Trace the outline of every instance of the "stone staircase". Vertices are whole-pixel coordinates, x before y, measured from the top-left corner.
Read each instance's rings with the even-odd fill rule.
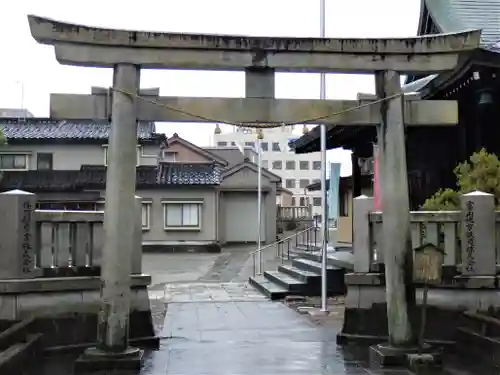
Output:
[[[500,319],[495,317],[480,313],[468,312],[464,312],[459,325],[456,330],[456,347],[459,354],[469,359],[490,365],[500,369]]]
[[[41,345],[42,333],[33,333],[33,319],[27,319],[22,321],[12,324],[0,333],[0,374],[22,374],[26,364],[31,362],[41,354],[42,347]]]
[[[248,283],[272,300],[282,299],[289,295],[314,296],[319,296],[321,293],[321,252],[317,250],[313,246],[313,251],[304,250],[303,248],[311,249],[311,245],[307,246],[295,246],[288,260],[287,264],[280,265],[277,270],[266,271],[261,275],[251,276]],[[353,270],[352,248],[345,246],[327,252],[327,277],[328,295],[333,296],[345,294],[344,274]]]

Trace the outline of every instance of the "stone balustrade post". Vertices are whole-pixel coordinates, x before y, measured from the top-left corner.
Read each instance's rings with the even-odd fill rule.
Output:
[[[0,273],[0,279],[23,279],[35,277],[35,259],[36,229],[34,213],[36,202],[36,195],[31,193],[19,190],[13,190],[0,194]]]
[[[462,275],[467,276],[494,276],[496,272],[495,228],[495,203],[493,194],[476,191],[461,196],[461,214],[462,212],[461,235]]]
[[[353,199],[353,239],[354,261],[354,271],[358,273],[366,273],[370,272],[370,268],[372,261],[372,254],[370,232],[369,214],[374,208],[373,198],[363,195]]]

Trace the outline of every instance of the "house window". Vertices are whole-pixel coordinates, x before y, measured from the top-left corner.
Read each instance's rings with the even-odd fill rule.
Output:
[[[232,141],[231,144],[231,146],[236,146],[236,142]]]
[[[280,146],[278,142],[273,142],[272,145],[272,151],[276,152],[280,152],[281,151]]]
[[[201,203],[183,202],[184,203],[174,202],[163,202],[164,206],[164,229],[167,230],[186,229],[201,230]]]
[[[321,170],[321,161],[313,161],[312,164],[312,169],[315,170]]]
[[[285,168],[285,169],[290,170],[295,170],[295,161],[291,160],[293,161],[286,161]]]
[[[279,161],[273,161],[272,164],[272,169],[275,170],[281,170],[282,168],[282,161],[277,160]]]
[[[103,145],[104,151],[104,165],[107,166],[108,160],[108,145]],[[137,156],[137,162],[136,166],[138,166],[140,165],[141,155],[141,146],[137,145],[136,158]]]
[[[290,189],[291,188],[295,188],[296,184],[296,183],[295,179],[286,179],[286,188]]]
[[[225,147],[229,144],[226,142],[217,142],[217,146],[220,147]]]
[[[309,161],[301,161],[300,160],[299,165],[300,170],[309,170]]]
[[[262,168],[264,168],[268,169],[268,160],[262,160]]]
[[[176,162],[176,157],[177,153],[175,152],[168,151],[164,151],[163,154],[163,161],[168,162]]]
[[[291,202],[291,206],[295,206],[296,204],[296,198],[294,197],[292,197]]]
[[[28,170],[28,154],[2,154],[0,157],[0,170]]]
[[[305,206],[305,197],[300,197],[299,202],[300,202],[299,205],[301,206]]]
[[[316,184],[317,183],[319,183],[320,185],[321,181],[320,179],[314,179],[313,178],[312,183]]]
[[[245,146],[252,147],[254,147],[254,142],[245,142]]]
[[[264,151],[268,151],[268,143],[266,142],[261,142],[261,150]]]
[[[51,153],[37,153],[37,169],[40,170],[52,170],[53,168],[53,154]]]
[[[307,179],[300,179],[299,183],[299,187],[302,188],[306,188],[309,184],[309,180]]]
[[[142,219],[142,229],[145,230],[149,230],[150,228],[150,217],[151,207],[151,203],[142,203],[142,213],[141,211]]]
[[[320,207],[322,205],[322,201],[321,197],[313,197],[313,206]]]

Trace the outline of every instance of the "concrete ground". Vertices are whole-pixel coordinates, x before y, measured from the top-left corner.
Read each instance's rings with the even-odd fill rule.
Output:
[[[295,311],[295,305],[288,306],[283,303],[269,301],[248,285],[246,281],[253,272],[253,259],[247,255],[253,248],[247,247],[226,248],[222,254],[173,253],[144,255],[144,272],[152,274],[153,284],[150,289],[151,305],[157,332],[161,339],[161,350],[146,353],[144,366],[140,375],[248,375],[311,374],[360,375],[410,375],[408,370],[387,370],[372,368],[368,362],[368,348],[351,347],[343,348],[336,345],[336,335],[342,327],[342,299],[330,300],[333,314],[327,319],[313,318]],[[494,374],[489,369],[468,367],[451,358],[446,369],[429,375],[447,374],[451,375]],[[36,375],[72,375],[70,370],[73,359],[60,356]],[[275,249],[271,249],[265,254],[264,269],[274,269],[279,262],[274,259]],[[111,374],[125,375],[128,373],[118,371]],[[312,304],[319,302],[313,299]]]

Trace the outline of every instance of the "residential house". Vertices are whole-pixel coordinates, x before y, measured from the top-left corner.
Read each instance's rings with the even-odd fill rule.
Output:
[[[220,184],[217,189],[218,205],[218,242],[225,243],[256,242],[258,223],[257,183],[258,166],[249,159],[255,151],[246,149],[243,156],[239,150],[226,150],[211,148],[201,148],[189,142],[175,133],[168,141],[168,148],[165,152],[169,160],[184,163],[205,163],[210,162],[215,164],[221,169]],[[262,169],[262,181],[261,238],[264,243],[273,243],[276,238],[276,227],[277,217],[276,196],[282,192],[281,185],[281,178],[266,169]]]
[[[246,146],[242,148],[243,152],[236,146],[226,146],[224,147],[204,147],[204,149],[227,161],[229,167],[242,163],[247,159],[254,164],[258,164],[258,155],[253,147]],[[293,205],[292,202],[294,200],[292,191],[280,185],[277,189],[276,198],[277,198],[276,203],[279,206],[284,206],[288,207]]]
[[[201,247],[211,250],[220,250],[220,245],[231,242],[255,242],[257,235],[256,166],[247,160],[235,165],[176,136],[167,141],[165,135],[157,134],[154,123],[138,122],[137,162],[137,195],[143,197],[143,246],[156,248]],[[104,208],[109,123],[86,120],[68,121],[34,118],[17,119],[0,119],[0,128],[9,142],[0,148],[0,166],[3,176],[0,186],[1,190],[20,189],[36,193],[39,207],[54,209],[81,209],[92,210]],[[276,192],[281,182],[278,177],[269,172],[263,172],[262,239],[266,242],[274,242],[276,234]],[[248,213],[241,219],[241,212]]]

